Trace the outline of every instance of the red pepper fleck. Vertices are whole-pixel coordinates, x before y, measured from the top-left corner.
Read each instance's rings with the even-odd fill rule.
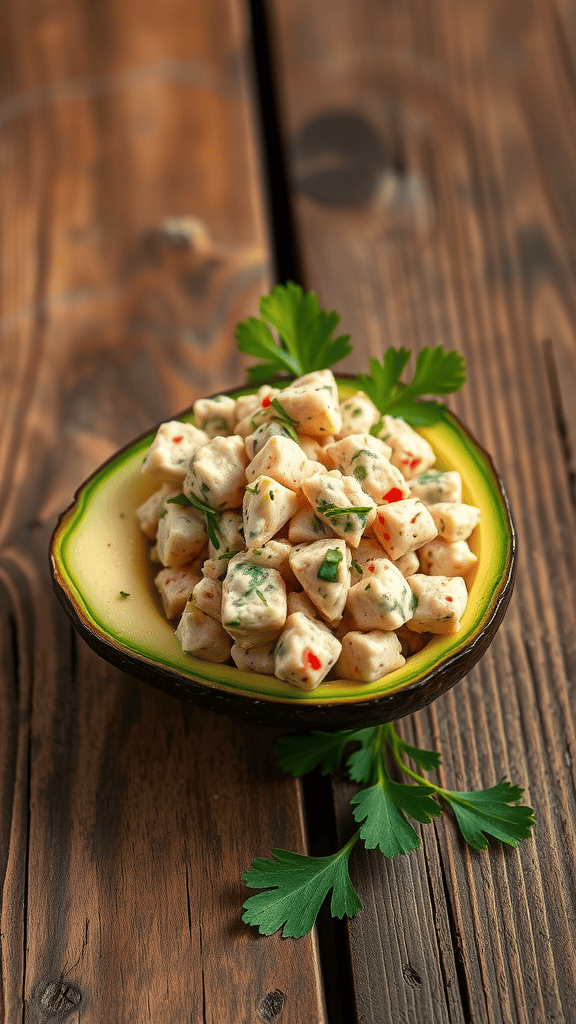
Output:
[[[410,462],[410,470],[413,470],[420,464],[421,460],[420,458],[413,458]]]
[[[406,458],[401,460],[401,464],[404,465],[409,465],[410,459]]]
[[[180,436],[173,437],[172,440],[174,443],[178,443],[182,441],[183,439],[183,435],[178,435]]]
[[[262,408],[267,408],[270,406],[271,402],[271,397],[267,396],[262,399]]]
[[[415,522],[416,518],[416,516],[414,517],[410,520],[411,524],[413,524]]]
[[[321,662],[315,654],[309,650],[305,650],[303,656],[303,663],[305,668],[308,664],[313,670],[317,670],[321,668]]]
[[[384,540],[388,541],[390,540],[390,536],[388,533],[384,533],[383,536]]]
[[[383,500],[384,500],[390,503],[398,501],[402,499],[402,491],[396,487],[392,487],[387,493],[383,495]]]
[[[453,601],[453,598],[451,596],[447,596],[446,599],[446,601],[451,602]]]
[[[378,516],[378,520],[381,525],[385,525],[385,518],[383,514],[379,512]]]
[[[369,564],[368,567],[369,571],[373,572],[375,571],[375,567],[373,564]]]

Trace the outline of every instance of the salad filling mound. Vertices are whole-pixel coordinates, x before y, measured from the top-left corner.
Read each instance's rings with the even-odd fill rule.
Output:
[[[468,542],[479,521],[480,510],[462,502],[462,482],[458,472],[434,469],[435,454],[428,442],[401,417],[383,414],[363,390],[341,403],[332,370],[322,369],[300,375],[283,390],[266,385],[235,400],[223,394],[194,403],[194,425],[177,421],[162,423],[144,460],[141,472],[154,475],[160,486],[137,511],[138,524],[151,543],[150,558],[161,566],[154,580],[167,618],[177,622],[176,634],[183,650],[200,659],[223,663],[231,660],[239,669],[273,675],[304,690],[313,690],[329,676],[370,683],[399,668],[435,635],[457,633],[468,600],[467,577],[477,560]]]

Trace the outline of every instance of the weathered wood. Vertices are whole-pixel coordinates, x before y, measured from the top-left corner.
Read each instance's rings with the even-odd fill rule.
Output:
[[[576,624],[573,581],[576,567],[575,518],[568,477],[573,468],[573,376],[576,322],[573,179],[576,172],[574,74],[576,47],[570,6],[537,0],[529,4],[402,2],[270,0],[276,31],[276,60],[282,91],[296,215],[308,285],[317,288],[323,303],[340,311],[357,349],[347,368],[361,368],[387,345],[452,345],[466,354],[471,383],[450,403],[494,457],[507,486],[519,533],[520,563],[515,598],[498,637],[478,667],[457,688],[401,727],[406,737],[443,751],[442,784],[457,790],[487,786],[506,775],[524,787],[538,819],[534,837],[515,851],[493,846],[480,856],[467,851],[449,815],[422,830],[423,844],[419,853],[387,863],[375,853],[354,852],[355,877],[367,906],[349,927],[359,1018],[362,1022],[451,1020],[497,1022],[571,1021],[576,997],[574,783],[575,728],[573,690]],[[343,836],[350,826],[349,787],[338,783],[334,795]],[[552,388],[546,366],[557,368]]]
[[[107,455],[157,421],[188,405],[197,395],[238,383],[245,375],[232,340],[232,325],[251,311],[268,282],[268,251],[247,51],[248,25],[237,0],[207,0],[187,6],[151,3],[97,4],[59,0],[51,5],[4,3],[0,127],[4,220],[1,235],[4,296],[0,358],[0,533],[1,675],[0,694],[0,875],[2,879],[0,1020],[165,1021],[291,1021],[324,1021],[314,938],[295,943],[260,938],[239,919],[247,893],[239,875],[275,844],[304,850],[299,784],[276,771],[270,761],[271,733],[189,708],[110,668],[79,642],[50,591],[46,555],[51,528],[77,486]]]

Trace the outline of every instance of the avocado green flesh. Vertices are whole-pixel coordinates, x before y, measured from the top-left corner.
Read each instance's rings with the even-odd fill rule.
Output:
[[[155,434],[151,433],[102,466],[81,488],[71,509],[62,517],[53,540],[52,553],[59,582],[84,624],[100,637],[138,660],[154,663],[211,686],[272,701],[326,704],[353,702],[402,688],[414,683],[471,642],[488,621],[508,574],[512,550],[512,529],[505,503],[491,461],[449,413],[439,425],[421,431],[437,453],[436,469],[457,469],[462,476],[464,501],[481,508],[481,522],[470,542],[479,560],[470,588],[468,605],[458,634],[435,638],[401,668],[372,684],[333,679],[313,691],[302,691],[274,677],[243,672],[230,665],[213,664],[183,654],[174,633],[175,623],[166,622],[152,579],[160,567],[149,562],[149,541],[140,531],[135,516],[135,510],[160,484],[139,472],[143,458]],[[357,390],[347,381],[338,382],[343,400]],[[180,418],[192,419],[191,413]]]

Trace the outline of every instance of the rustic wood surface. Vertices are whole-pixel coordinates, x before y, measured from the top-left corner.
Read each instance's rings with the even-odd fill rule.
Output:
[[[38,2],[3,4],[1,137],[3,319],[0,358],[0,490],[2,494],[0,574],[0,876],[2,880],[0,1020],[6,1023],[61,1020],[95,1022],[241,1022],[324,1020],[315,938],[286,943],[278,936],[264,939],[240,922],[246,890],[239,875],[275,844],[305,851],[299,784],[275,769],[270,752],[274,737],[269,731],[189,708],[114,670],[79,641],[50,590],[47,554],[51,529],[79,483],[118,447],[199,396],[240,382],[245,372],[231,342],[234,322],[251,312],[270,279],[265,207],[256,142],[256,113],[250,79],[247,14],[239,4],[209,0],[193,4]]]
[[[273,80],[278,88],[299,249],[295,254],[278,187],[271,217],[258,154],[258,96],[249,71],[249,5],[241,0],[201,0],[193,5],[4,0],[0,81],[0,176],[3,200],[0,377],[0,739],[0,1022],[86,1021],[321,1024],[384,1023],[571,1024],[576,1020],[575,622],[576,267],[576,19],[564,0],[386,0],[269,0],[250,4],[258,28],[264,10],[273,33]],[[241,871],[274,846],[325,853],[336,840],[317,811],[324,789],[313,779],[303,804],[300,786],[273,768],[273,732],[188,708],[111,668],[79,641],[49,590],[47,551],[51,529],[80,481],[119,446],[201,394],[238,383],[244,371],[232,341],[232,324],[253,310],[276,265],[288,269],[300,257],[304,277],[352,333],[357,355],[342,368],[358,370],[387,344],[456,346],[467,355],[471,384],[450,403],[494,457],[512,502],[520,543],[519,574],[512,605],[490,652],[456,689],[399,726],[407,739],[442,750],[441,783],[459,789],[490,785],[505,775],[524,787],[538,818],[533,840],[475,855],[464,846],[449,814],[422,829],[422,849],[392,862],[356,848],[351,869],[365,908],[345,929],[323,918],[319,941],[259,937],[240,922]],[[350,831],[349,786],[340,778],[332,789],[339,837]],[[264,118],[275,114],[264,94]]]
[[[358,1015],[363,1024],[389,1021],[568,1022],[576,1021],[576,894],[574,686],[576,663],[574,488],[576,363],[575,199],[576,29],[573,5],[550,0],[509,3],[452,0],[374,3],[369,0],[269,0],[277,70],[283,101],[285,139],[305,275],[327,306],[336,305],[357,347],[346,368],[363,369],[367,353],[377,354],[387,345],[454,345],[467,355],[470,385],[450,403],[494,457],[508,489],[519,534],[520,562],[515,596],[500,634],[483,660],[456,689],[401,726],[405,737],[443,751],[442,785],[455,790],[488,786],[507,775],[524,787],[538,820],[533,839],[513,851],[495,845],[479,856],[465,848],[449,815],[422,829],[423,843],[418,853],[388,863],[376,853],[357,852],[354,877],[367,907],[348,927]],[[339,782],[333,790],[340,833],[350,830],[349,787]]]

